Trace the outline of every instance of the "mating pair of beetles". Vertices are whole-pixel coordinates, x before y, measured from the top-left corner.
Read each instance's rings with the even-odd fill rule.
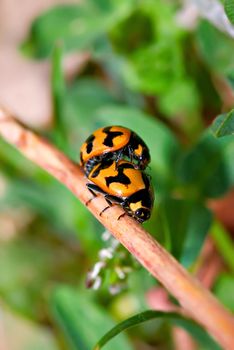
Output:
[[[144,171],[150,161],[150,155],[148,147],[142,139],[134,132],[127,128],[119,126],[109,126],[94,131],[81,146],[80,157],[80,163],[89,181],[87,185],[88,188],[95,197],[97,192],[103,194],[107,202],[110,206],[114,203],[121,205],[127,214],[131,216],[141,223],[149,219],[152,210],[154,199],[152,186],[148,175]]]

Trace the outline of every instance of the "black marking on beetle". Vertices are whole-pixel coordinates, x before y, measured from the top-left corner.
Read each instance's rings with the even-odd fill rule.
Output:
[[[92,134],[93,135],[90,135],[86,141],[87,145],[86,146],[86,151],[88,154],[91,153],[91,152],[93,148],[93,141],[95,138],[96,137]]]
[[[110,131],[111,127],[107,127],[103,129],[103,132],[107,135],[103,142],[104,145],[109,147],[113,147],[113,141],[115,137],[123,135],[123,132],[117,131]]]
[[[140,144],[143,148],[149,149],[148,148],[144,141],[134,132],[132,132],[131,135],[129,142],[130,145],[132,146],[133,150],[137,149]]]
[[[124,170],[125,169],[134,169],[134,165],[130,163],[125,162],[123,163],[118,165],[118,169]]]
[[[99,173],[103,170],[108,168],[112,165],[113,161],[114,160],[107,160],[104,162],[99,163],[97,167],[93,173],[92,172],[91,179],[94,178],[98,177]]]
[[[116,176],[111,176],[105,177],[107,187],[109,187],[111,183],[117,182],[118,183],[129,185],[131,182],[127,175],[124,174],[124,170],[127,169],[134,169],[134,165],[126,162],[117,165],[117,169],[118,173]],[[102,163],[105,165],[100,165],[97,170],[98,170],[98,174],[103,169],[105,169],[112,165],[114,162],[115,164],[115,160],[109,160],[109,161]]]
[[[144,182],[145,186],[145,188],[140,190],[128,197],[128,202],[131,203],[136,203],[140,201],[141,201],[142,207],[148,208],[151,210],[154,200],[153,192],[151,187],[149,177],[144,173],[142,173],[142,178]]]
[[[142,189],[133,194],[129,197],[129,203],[136,203],[140,201],[141,201],[142,207],[145,207],[151,209],[152,205],[152,199],[148,189]]]
[[[84,166],[84,170],[87,177],[88,177],[93,168],[100,163],[99,167],[100,166],[101,168],[101,164],[103,164],[107,162],[113,161],[113,157],[115,160],[116,156],[115,152],[109,152],[100,156],[96,156],[92,157],[88,160],[87,161]],[[108,163],[108,167],[110,164],[111,163]],[[96,175],[96,170],[95,173]]]
[[[117,183],[119,183],[127,185],[131,184],[131,180],[124,174],[124,169],[125,171],[126,167],[120,166],[116,169],[118,169],[118,174],[115,176],[109,176],[105,178],[107,187],[111,186],[109,185],[116,182]],[[126,165],[128,165],[127,163]],[[130,168],[129,166],[128,168]]]

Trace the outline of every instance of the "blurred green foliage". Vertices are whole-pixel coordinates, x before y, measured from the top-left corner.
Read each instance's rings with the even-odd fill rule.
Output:
[[[234,1],[232,0],[225,0],[224,3],[224,5],[225,11],[231,23],[234,24]]]
[[[193,335],[194,337],[200,345],[205,347],[205,349],[208,345],[210,349],[219,350],[220,348],[206,333],[204,330],[193,321],[182,316],[176,313],[170,312],[166,312],[149,310],[136,315],[135,315],[128,319],[120,323],[104,335],[97,343],[93,350],[100,350],[107,343],[117,335],[123,331],[129,328],[148,321],[154,319],[160,318],[169,319],[176,325],[183,328]]]
[[[113,326],[113,321],[104,308],[91,300],[88,292],[82,293],[81,291],[77,293],[65,287],[59,287],[53,296],[52,301],[52,313],[57,321],[65,331],[72,347],[75,349],[90,350],[95,343],[96,339]],[[131,350],[133,348],[123,335],[106,347],[107,350],[117,350],[121,347],[122,349]]]
[[[216,282],[215,287],[214,285],[214,290],[217,296],[223,303],[223,304],[233,312],[234,312],[234,298],[233,294],[234,284],[234,277],[229,275],[229,274],[224,273],[222,274],[221,274]]]
[[[193,271],[199,262],[200,253],[214,219],[206,201],[224,196],[234,186],[234,169],[233,106],[228,105],[223,86],[230,92],[234,89],[234,41],[208,22],[200,19],[194,29],[187,29],[178,24],[177,14],[181,9],[180,1],[144,0],[86,0],[81,4],[63,5],[55,7],[40,15],[32,24],[30,32],[21,47],[22,52],[34,59],[50,59],[52,63],[51,86],[54,110],[53,128],[43,133],[76,162],[79,158],[80,146],[90,133],[98,127],[109,125],[123,125],[136,131],[145,141],[150,149],[152,161],[147,171],[152,177],[156,198],[152,218],[144,225],[185,267]],[[14,311],[44,325],[49,325],[60,349],[89,349],[118,321],[147,307],[145,293],[158,283],[135,263],[130,262],[129,282],[124,290],[117,296],[110,295],[108,288],[111,283],[118,283],[118,273],[114,269],[120,267],[123,248],[118,249],[115,259],[106,263],[102,287],[97,291],[84,289],[86,274],[98,259],[98,251],[109,244],[101,239],[103,228],[71,193],[55,180],[25,159],[0,139],[0,162],[5,190],[0,199],[0,219],[18,212],[21,207],[29,213],[29,223],[22,224],[26,219],[22,216],[20,225],[15,224],[15,236],[9,240],[0,242],[0,297],[4,304]],[[173,348],[170,328],[171,320],[158,319],[151,327],[140,325],[126,335],[115,338],[108,349],[134,349],[146,343],[165,349]],[[233,245],[226,231],[217,226],[213,235],[219,253],[227,264],[225,274],[218,277],[214,291],[223,303],[233,311],[233,263],[232,259]],[[90,56],[81,72],[67,82],[62,67],[63,57],[73,51],[88,51]],[[190,325],[190,333],[202,338],[202,349],[210,349],[209,343],[197,330],[196,325]],[[226,12],[232,21],[232,1],[225,1]],[[4,233],[3,225],[0,229],[0,240]]]

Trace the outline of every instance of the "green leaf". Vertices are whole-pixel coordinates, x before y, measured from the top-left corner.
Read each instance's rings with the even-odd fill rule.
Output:
[[[234,148],[234,140],[232,136],[228,136],[220,138],[214,138],[210,132],[206,132],[190,150],[186,152],[183,158],[182,158],[178,167],[178,175],[181,182],[185,187],[186,195],[197,198],[202,197],[219,197],[229,190],[234,184],[234,164],[233,160]]]
[[[120,323],[103,336],[96,344],[93,350],[99,350],[113,338],[117,335],[126,330],[130,328],[156,318],[162,318],[170,320],[180,326],[186,330],[197,340],[199,344],[204,346],[210,349],[220,349],[218,345],[214,341],[203,329],[203,328],[198,325],[193,321],[189,319],[183,317],[178,314],[170,312],[166,313],[167,312],[155,311],[150,310],[148,311],[142,312]]]
[[[190,114],[190,117],[197,118],[200,108],[200,99],[199,92],[196,85],[192,79],[187,76],[184,66],[182,49],[178,43],[173,39],[165,38],[142,48],[133,53],[125,62],[122,66],[122,72],[123,78],[131,89],[138,92],[150,95],[157,96],[158,103],[160,111],[169,117],[175,117],[175,115],[185,115]],[[187,123],[184,122],[182,126]]]
[[[178,114],[182,114],[189,113],[193,118],[190,117],[189,122],[191,129],[195,127],[192,123],[192,127],[191,125],[195,116],[194,115],[194,111],[198,111],[200,107],[200,98],[195,84],[192,79],[183,77],[184,78],[174,80],[171,85],[166,94],[162,95],[159,101],[161,111],[167,115],[172,117]],[[187,115],[186,119],[183,123],[185,126],[187,118]]]
[[[175,22],[175,6],[169,2],[161,1],[154,2],[150,0],[146,2],[138,2],[136,7],[129,17],[125,18],[122,22],[117,24],[109,34],[112,43],[115,49],[123,54],[125,58],[120,71],[127,85],[132,89],[139,92],[157,96],[160,110],[168,116],[184,113],[196,114],[200,106],[199,94],[196,86],[186,72],[184,58],[183,39],[186,34]]]
[[[234,54],[234,43],[233,39],[221,32],[213,26],[207,21],[201,21],[197,33],[197,39],[201,55],[208,65],[218,73],[226,75],[232,74],[234,70],[234,62],[233,58]]]
[[[225,0],[224,3],[224,8],[227,16],[231,23],[234,24],[234,0]]]
[[[136,9],[125,19],[119,23],[111,30],[109,35],[111,42],[113,46],[116,51],[126,55],[136,51],[139,47],[149,45],[154,39],[154,30],[152,20],[150,14],[144,13],[143,9],[136,5]]]
[[[226,307],[230,309],[231,312],[234,312],[234,292],[233,294],[234,288],[234,276],[226,273],[222,273],[218,278],[215,284],[214,288],[214,292],[217,297]]]
[[[117,21],[121,18],[127,15],[131,8],[133,1],[134,0],[126,2],[123,0],[116,2],[115,0],[101,1],[88,0],[79,5],[61,5],[54,7],[37,18],[32,25],[30,34],[26,41],[22,44],[22,50],[26,53],[38,58],[43,58],[48,56],[51,52],[55,43],[59,41],[64,43],[65,51],[70,51],[76,49],[86,49],[101,35]]]
[[[213,132],[216,137],[220,137],[230,135],[234,135],[234,109],[232,109],[229,113],[223,114],[217,117],[214,121],[211,127],[212,132]]]
[[[212,221],[212,216],[210,211],[202,205],[202,204],[186,200],[168,198],[162,202],[158,210],[158,221],[160,221],[165,235],[170,241],[169,248],[171,252],[184,266],[188,267],[192,265],[198,256],[203,245]]]
[[[182,63],[180,55],[180,51],[174,41],[163,41],[143,47],[141,50],[136,51],[127,65],[123,73],[128,85],[133,89],[149,94],[159,94],[166,93],[170,88],[176,78],[177,77],[181,76],[183,69]]]
[[[63,331],[67,338],[72,349],[83,350],[90,350],[93,346],[98,338],[111,327],[114,327],[114,322],[108,314],[106,310],[91,300],[87,292],[85,294],[81,292],[77,292],[67,287],[58,287],[54,294],[51,303],[52,313],[54,318]],[[128,350],[134,350],[124,335],[122,335],[106,348],[112,350],[117,350],[121,349]]]

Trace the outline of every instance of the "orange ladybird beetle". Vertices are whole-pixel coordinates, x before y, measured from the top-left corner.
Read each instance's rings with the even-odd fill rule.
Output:
[[[149,219],[151,214],[154,200],[153,190],[150,181],[149,176],[139,169],[136,169],[134,165],[129,161],[121,160],[117,162],[113,159],[108,159],[95,165],[89,173],[88,178],[90,182],[86,184],[88,188],[95,197],[97,192],[103,194],[109,206],[105,208],[102,212],[114,203],[120,204],[126,212],[126,213],[134,218],[141,223]]]
[[[104,127],[98,129],[91,134],[83,144],[80,151],[80,163],[84,170],[87,177],[94,166],[98,164],[104,160],[113,159],[116,161],[127,158],[132,163],[136,169],[144,170],[150,161],[150,154],[147,146],[143,140],[134,132],[126,127],[118,126],[110,126]]]

